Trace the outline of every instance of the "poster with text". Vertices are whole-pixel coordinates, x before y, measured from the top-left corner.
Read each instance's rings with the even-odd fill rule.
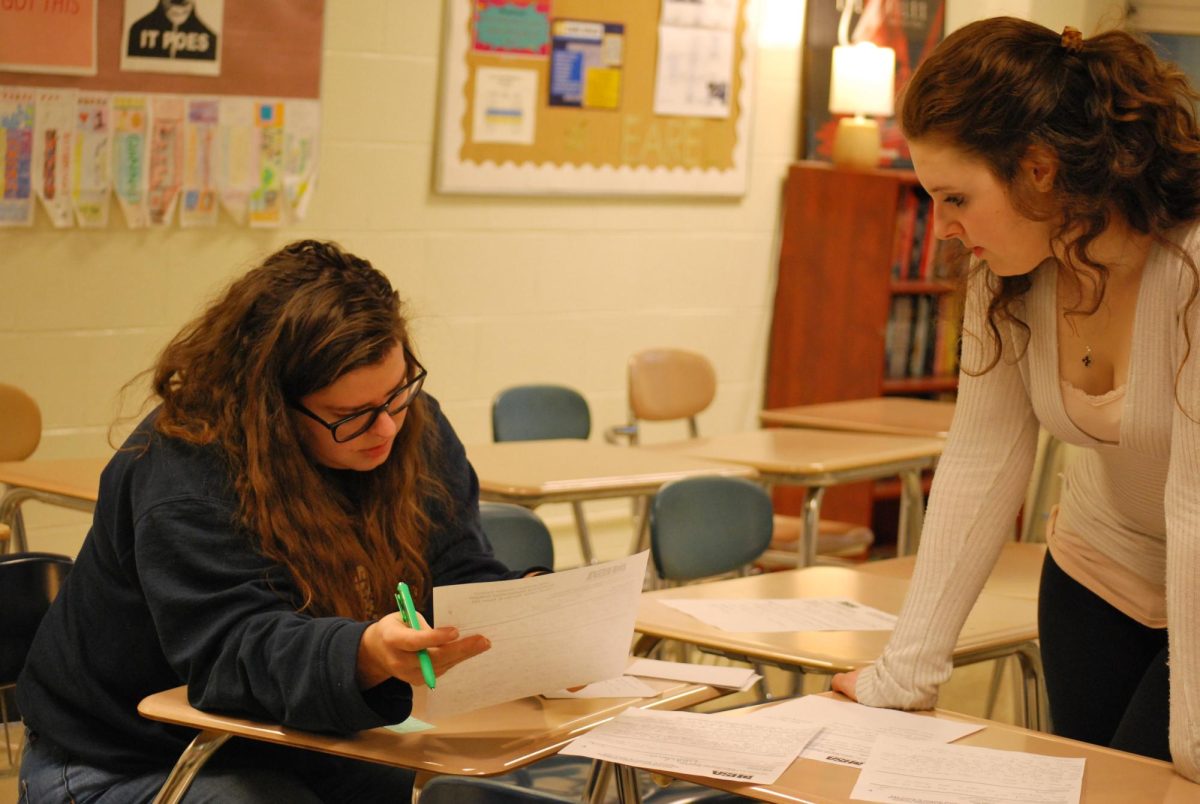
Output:
[[[17,72],[83,75],[96,75],[97,0],[2,0],[0,4],[0,69]]]
[[[124,29],[121,51],[121,67],[122,71],[176,73],[213,76],[220,75],[220,59],[224,13],[224,0],[125,0]]]
[[[552,23],[552,49],[549,85],[549,105],[590,109],[617,109],[620,105],[622,66],[624,50],[624,24],[560,19]]]
[[[473,47],[477,52],[509,56],[523,56],[546,57],[549,52],[549,25],[551,6],[549,0],[474,0]]]

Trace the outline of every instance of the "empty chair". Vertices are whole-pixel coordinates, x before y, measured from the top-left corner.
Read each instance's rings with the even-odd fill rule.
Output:
[[[551,535],[546,525],[535,512],[514,504],[483,502],[480,506],[482,528],[490,543],[497,558],[512,570],[541,566],[552,570],[554,564],[554,553]]]
[[[591,431],[591,419],[589,405],[581,393],[565,386],[545,384],[535,384],[511,387],[499,393],[493,401],[491,410],[493,438],[495,442],[564,439],[587,439]],[[574,501],[572,506],[582,553],[585,565],[595,561],[581,501]]]
[[[772,505],[769,495],[762,487],[745,479],[719,476],[700,476],[671,482],[663,486],[653,500],[650,521],[652,557],[659,577],[667,582],[683,582],[743,570],[767,549],[772,535]]]
[[[45,553],[27,552],[0,556],[0,718],[2,718],[8,767],[14,770],[19,764],[21,751],[19,744],[15,750],[9,727],[9,700],[40,622],[56,596],[73,563],[68,556]]]
[[[698,353],[672,348],[653,348],[637,352],[629,360],[627,368],[628,422],[625,426],[611,428],[606,434],[607,439],[614,442],[621,436],[627,437],[630,443],[635,444],[639,442],[639,424],[643,421],[657,421],[686,420],[691,438],[699,434],[696,416],[709,407],[715,397],[717,385],[715,371],[710,361]]]
[[[22,461],[33,453],[39,444],[42,431],[42,421],[39,407],[33,398],[15,386],[0,384],[0,461]],[[23,520],[19,509],[13,518],[11,539],[13,551],[25,550],[26,542]],[[4,552],[7,544],[0,542],[0,553]]]

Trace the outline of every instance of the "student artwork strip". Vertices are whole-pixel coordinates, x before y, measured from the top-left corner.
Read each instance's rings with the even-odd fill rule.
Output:
[[[237,224],[276,228],[305,218],[318,176],[320,105],[318,101],[92,92],[53,88],[0,87],[0,226],[33,226],[39,203],[55,228],[108,226],[111,196],[115,195],[128,228],[170,227],[177,217],[180,227],[216,226],[222,207]]]

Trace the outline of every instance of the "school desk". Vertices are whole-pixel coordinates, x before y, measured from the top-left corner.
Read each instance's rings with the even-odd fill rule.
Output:
[[[923,513],[923,497],[919,472],[934,465],[944,446],[944,439],[937,438],[792,428],[747,431],[643,447],[637,449],[726,462],[752,468],[767,483],[798,485],[804,488],[803,533],[798,545],[800,566],[812,566],[816,560],[816,546],[821,500],[826,488],[839,484],[897,476],[901,478],[902,488],[898,551],[902,555],[916,549]]]
[[[928,716],[985,725],[982,730],[957,740],[953,744],[1022,752],[1058,757],[1080,757],[1085,759],[1081,804],[1130,804],[1134,802],[1161,804],[1200,804],[1200,787],[1176,773],[1170,763],[953,712],[934,710]],[[859,773],[857,769],[799,757],[773,784],[740,784],[714,779],[679,775],[678,778],[766,802],[806,802],[810,804],[848,804]],[[715,715],[725,717],[741,717],[754,709],[748,708]],[[828,697],[847,700],[836,693],[824,693]]]
[[[0,483],[6,487],[0,498],[0,523],[11,526],[21,505],[30,500],[86,512],[93,512],[98,495],[100,474],[110,458],[84,458],[80,459],[42,460],[11,462],[0,462]],[[10,550],[14,552],[26,551],[27,546],[23,531],[15,528]]]
[[[1047,548],[1045,543],[1006,542],[1003,546],[996,564],[984,586],[984,591],[1036,601],[1038,597],[1041,570]],[[863,562],[854,565],[852,569],[870,574],[910,580],[915,564],[916,556],[906,556],[890,559]]]
[[[898,435],[939,437],[945,438],[948,433],[956,403],[901,397],[877,397],[763,410],[758,417],[762,426],[800,427]]]
[[[343,737],[338,737],[291,729],[279,725],[200,711],[188,704],[185,686],[150,695],[141,701],[137,710],[144,717],[201,731],[184,751],[155,800],[155,804],[174,804],[182,799],[198,771],[229,738],[236,736],[407,768],[428,773],[473,776],[490,776],[510,772],[554,753],[577,735],[608,720],[630,707],[677,710],[710,700],[724,693],[703,685],[677,683],[669,685],[658,697],[642,699],[550,699],[530,697],[447,718],[434,729],[402,735],[382,727]]]
[[[754,470],[748,467],[678,455],[659,453],[579,439],[501,442],[467,446],[468,457],[479,478],[481,500],[514,503],[531,509],[547,503],[578,503],[587,500],[622,497],[650,497],[667,482],[689,477],[712,475],[754,477]],[[592,563],[593,557],[582,517],[577,516],[585,563]],[[645,530],[643,522],[638,524],[638,534]]]
[[[645,656],[661,640],[674,640],[698,646],[705,651],[740,660],[772,664],[791,671],[827,675],[845,672],[870,664],[880,656],[892,631],[729,632],[720,629],[664,604],[667,599],[742,599],[844,598],[893,614],[899,613],[910,582],[905,578],[873,574],[845,567],[811,567],[642,593],[634,629],[642,635],[635,647],[635,653]],[[1036,600],[983,591],[966,619],[952,654],[956,667],[1014,655],[1021,669],[1024,722],[1040,728],[1045,708],[1036,616]]]

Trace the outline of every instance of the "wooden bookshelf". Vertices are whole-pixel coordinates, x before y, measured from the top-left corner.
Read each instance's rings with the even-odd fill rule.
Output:
[[[956,367],[938,374],[927,370],[914,377],[908,369],[930,365],[919,354],[903,361],[894,358],[891,370],[904,361],[905,376],[888,377],[888,328],[899,297],[928,298],[922,304],[939,315],[958,284],[952,277],[934,275],[930,267],[939,255],[935,242],[925,243],[933,229],[928,202],[912,171],[839,169],[824,163],[804,161],[793,164],[786,179],[780,260],[769,351],[764,407],[774,408],[885,395],[926,395],[952,393],[957,386]],[[822,517],[870,525],[877,484],[865,483],[831,488],[823,500]],[[776,489],[776,507],[783,512],[799,514],[801,497],[796,489]],[[918,212],[924,216],[923,227],[909,218]],[[945,354],[938,367],[946,368]]]

